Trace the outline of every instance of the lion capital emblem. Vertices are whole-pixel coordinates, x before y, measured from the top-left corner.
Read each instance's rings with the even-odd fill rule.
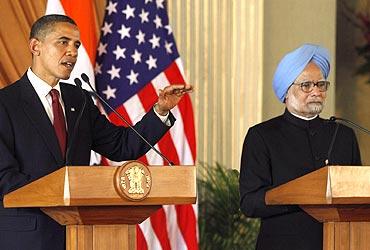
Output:
[[[151,174],[147,166],[140,162],[136,161],[130,161],[117,169],[115,176],[115,186],[116,190],[121,197],[131,200],[141,200],[147,197],[149,193],[151,186]]]

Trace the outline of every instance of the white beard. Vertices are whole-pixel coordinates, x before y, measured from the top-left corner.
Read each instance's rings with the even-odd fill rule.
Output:
[[[308,116],[307,115],[311,117],[320,114],[322,111],[324,106],[323,101],[320,101],[318,100],[314,102],[311,102],[306,105],[304,105],[299,102],[294,94],[291,94],[286,100],[287,104],[288,104],[292,107],[295,112],[304,116]]]

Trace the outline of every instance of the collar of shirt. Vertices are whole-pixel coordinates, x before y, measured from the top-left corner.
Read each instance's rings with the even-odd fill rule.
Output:
[[[308,117],[310,118],[302,116],[295,114],[291,112],[291,114],[298,118],[308,121],[315,119],[318,115],[312,116],[314,117]]]
[[[51,122],[53,122],[52,101],[51,97],[49,93],[51,89],[53,89],[51,86],[41,79],[33,72],[31,68],[28,68],[27,72],[27,76],[31,84],[35,90],[44,107],[45,110]],[[59,91],[60,95],[59,101],[60,101],[64,114],[65,115],[64,103],[61,97],[61,90],[59,82],[58,83],[54,88],[55,89]]]
[[[291,113],[286,109],[283,115],[284,119],[293,124],[299,127],[307,129],[315,129],[313,130],[320,128],[322,125],[322,119],[317,115],[312,119],[307,120],[300,117],[295,114]]]

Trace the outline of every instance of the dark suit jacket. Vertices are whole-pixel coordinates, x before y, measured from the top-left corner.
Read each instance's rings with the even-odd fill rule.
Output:
[[[3,195],[48,174],[62,167],[65,163],[62,158],[57,139],[52,125],[34,89],[25,74],[22,78],[10,86],[0,90],[0,196],[1,200],[0,209],[0,250],[65,250],[65,228],[54,221],[37,209],[33,208],[7,209],[3,208]],[[117,127],[111,124],[99,111],[86,91],[88,101],[80,122],[74,145],[68,145],[73,153],[71,157],[72,165],[88,165],[90,160],[90,151],[93,150],[113,160],[118,161],[136,159],[149,150],[148,146],[141,141],[133,131],[124,127]],[[82,94],[76,86],[61,83],[61,94],[64,102],[68,131],[72,132],[83,101]],[[150,143],[155,144],[169,129],[151,109],[135,127]],[[172,125],[175,119],[171,113],[169,117]],[[68,133],[68,143],[70,143],[70,137],[72,133]]]
[[[244,143],[241,163],[240,180],[241,209],[248,217],[261,217],[261,226],[257,244],[257,250],[322,250],[322,224],[317,221],[296,206],[266,206],[265,201],[265,194],[267,190],[323,167],[328,156],[329,146],[332,140],[337,123],[329,122],[318,117],[310,121],[303,120],[292,115],[286,110],[283,115],[257,125],[249,129]],[[359,149],[353,130],[343,125],[339,125],[333,149],[329,160],[331,165],[361,165]]]

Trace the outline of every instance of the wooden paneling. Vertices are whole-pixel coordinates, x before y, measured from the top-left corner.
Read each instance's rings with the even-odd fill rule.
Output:
[[[327,222],[329,223],[324,223],[323,228],[323,250],[334,250],[335,242],[335,230],[334,223],[332,222]]]
[[[370,223],[364,222],[360,222],[356,223],[350,223],[350,240],[351,238],[350,245],[350,250],[369,250],[370,248]]]
[[[350,230],[349,226],[349,222],[337,222],[336,221],[334,230],[335,232],[335,250],[351,250],[349,249],[350,237],[350,233],[349,235]]]
[[[324,224],[324,243],[323,250],[370,250],[370,222],[329,222]]]
[[[136,230],[135,226],[123,225],[103,225],[101,226],[93,226],[93,232],[94,236],[93,249],[100,250],[136,250],[136,238],[128,237],[131,236],[136,235]]]
[[[136,250],[136,226],[130,225],[77,225],[79,226],[74,225],[72,226],[67,226],[67,242],[66,249],[69,250]]]

